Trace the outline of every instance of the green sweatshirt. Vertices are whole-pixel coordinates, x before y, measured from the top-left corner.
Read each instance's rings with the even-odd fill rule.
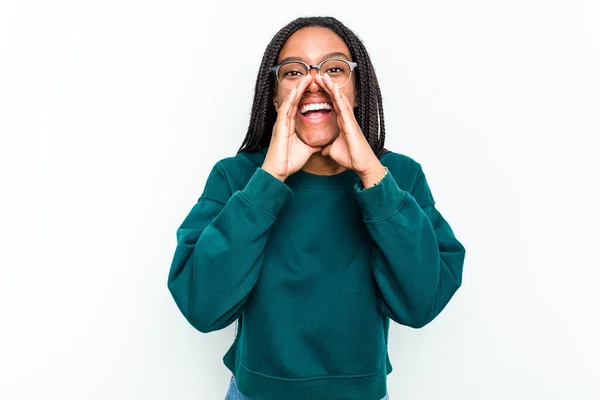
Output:
[[[387,393],[386,378],[392,369],[387,349],[389,320],[414,328],[424,327],[441,312],[461,284],[465,249],[437,209],[420,164],[408,156],[389,151],[379,159],[390,170],[379,185],[364,189],[357,174],[349,169],[337,175],[319,176],[301,170],[282,182],[261,168],[267,149],[238,154],[218,161],[209,175],[202,194],[177,231],[177,245],[168,277],[168,287],[179,309],[192,326],[204,333],[222,329],[239,319],[235,340],[222,360],[235,377],[240,391],[253,400],[380,400]]]

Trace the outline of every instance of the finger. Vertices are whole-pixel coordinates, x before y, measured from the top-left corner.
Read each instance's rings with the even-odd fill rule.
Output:
[[[305,91],[308,86],[312,81],[312,75],[308,74],[302,78],[296,87],[297,91],[296,92],[296,96],[292,104],[297,106]]]
[[[339,100],[339,96],[336,98],[335,88],[331,79],[328,80],[322,76],[319,76],[317,82],[320,86],[324,88],[327,93],[329,94],[332,99],[332,104],[337,114],[341,117],[343,113],[343,109],[342,105]],[[328,76],[327,74],[324,75]]]
[[[295,92],[294,88],[290,93],[283,101],[281,105],[277,110],[277,117],[274,126],[274,133],[278,136],[280,132],[285,131],[288,125],[288,120],[286,117],[290,107]]]
[[[295,135],[295,119],[291,119],[289,125],[289,127],[288,136]]]
[[[297,113],[298,109],[298,104],[296,103],[294,103],[290,108],[287,115],[287,119],[290,121],[296,120],[295,119],[295,117]]]
[[[302,97],[306,87],[304,84],[307,78],[306,75],[296,87],[296,92],[289,111],[287,115],[288,119],[292,120],[295,119],[298,110],[298,106],[299,102]]]
[[[297,88],[293,88],[285,99],[283,99],[282,103],[277,110],[277,117],[273,129],[273,136],[280,136],[281,132],[285,132],[288,130],[289,122],[287,115],[295,94]]]
[[[294,87],[285,99],[280,110],[283,112],[287,113],[293,101],[296,94],[296,88]]]
[[[297,112],[298,108],[297,104],[291,106],[288,112],[287,116],[287,120],[289,121],[293,121],[295,120],[295,116]]]
[[[295,118],[297,111],[297,107],[306,89],[312,80],[312,76],[309,74],[304,76],[296,87],[297,91],[294,99],[292,103],[293,110],[288,113],[288,118]]]
[[[334,94],[332,90],[334,88],[330,88],[328,84],[329,83],[325,81],[324,77],[318,74],[317,74],[315,79],[317,83],[320,86],[325,90],[334,101],[333,100],[333,105],[337,110],[337,105],[334,98]]]
[[[345,96],[339,87],[337,83],[334,83],[330,76],[327,74],[325,74],[324,80],[334,95],[334,99],[338,105],[339,108],[344,112],[349,112],[352,110]]]
[[[347,112],[352,113],[353,113],[353,108],[350,104],[349,100],[348,99],[337,83],[334,84],[335,90],[338,94],[342,104],[343,104],[346,109]]]
[[[299,85],[296,85],[291,91],[288,97],[289,97],[289,106],[286,110],[286,118],[289,122],[290,117],[295,111],[294,112],[294,107],[296,100],[300,94]]]

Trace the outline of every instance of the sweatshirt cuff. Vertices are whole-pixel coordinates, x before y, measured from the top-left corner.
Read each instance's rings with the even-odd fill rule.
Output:
[[[363,219],[366,221],[384,219],[395,213],[402,205],[410,194],[406,191],[402,190],[397,184],[390,171],[388,172],[379,184],[365,189],[360,181],[354,185],[354,189],[363,213]]]
[[[268,213],[275,218],[293,191],[284,183],[263,169],[259,167],[251,177],[246,186],[241,192],[244,198],[257,207]]]

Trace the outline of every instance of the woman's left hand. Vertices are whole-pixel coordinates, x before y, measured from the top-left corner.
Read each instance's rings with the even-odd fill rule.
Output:
[[[324,78],[316,74],[316,82],[327,91],[333,100],[333,106],[337,115],[337,122],[339,129],[339,134],[335,141],[329,145],[325,146],[320,152],[325,156],[329,156],[339,164],[356,172],[362,180],[364,187],[368,187],[375,183],[385,173],[385,169],[371,148],[364,135],[354,115],[353,106],[348,99],[340,89],[337,84],[332,81],[327,73]]]

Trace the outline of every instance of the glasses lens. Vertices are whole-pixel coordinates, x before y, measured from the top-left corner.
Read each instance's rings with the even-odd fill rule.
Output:
[[[278,76],[278,80],[281,85],[287,89],[291,90],[299,83],[302,78],[308,74],[308,71],[305,65],[296,62],[292,62],[282,65],[279,69]]]
[[[333,82],[337,83],[340,88],[349,82],[351,74],[349,65],[343,61],[335,60],[329,60],[322,65],[320,71],[322,76],[326,73],[330,76]]]

